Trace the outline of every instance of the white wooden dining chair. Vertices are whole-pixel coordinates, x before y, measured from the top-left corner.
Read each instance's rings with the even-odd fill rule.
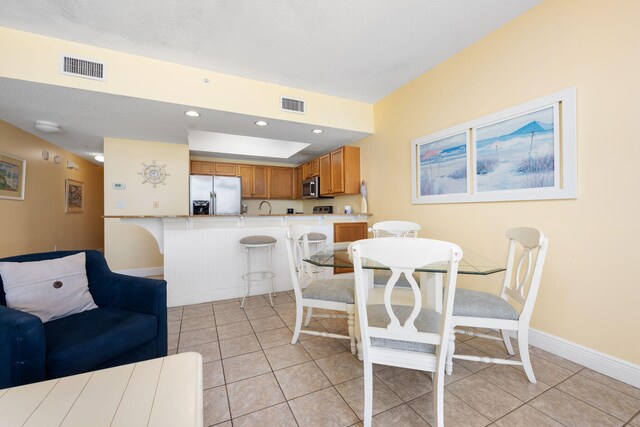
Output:
[[[541,231],[535,228],[520,227],[510,229],[505,233],[509,241],[505,277],[500,291],[498,295],[478,291],[457,289],[453,313],[454,334],[465,334],[504,342],[507,352],[511,355],[515,355],[509,336],[509,331],[516,331],[520,356],[520,361],[509,359],[455,354],[455,340],[450,347],[446,373],[451,374],[452,358],[500,364],[522,365],[529,381],[535,384],[536,380],[530,360],[528,344],[529,326],[538,291],[548,246],[548,240]],[[461,327],[487,328],[501,331],[501,337],[458,328]],[[512,300],[518,309],[508,302]]]
[[[443,426],[444,422],[444,373],[450,332],[458,264],[462,256],[462,248],[452,243],[428,239],[377,238],[354,242],[351,248],[354,266],[358,315],[360,326],[364,368],[364,425],[371,426],[373,400],[372,363],[433,372],[433,399],[437,426]],[[442,313],[422,308],[421,293],[413,274],[416,268],[436,262],[448,263]],[[386,285],[384,293],[384,304],[367,304],[370,291],[363,267],[363,258],[390,267],[392,274]],[[402,275],[410,284],[414,300],[412,306],[391,304],[393,288]]]
[[[382,221],[374,224],[369,228],[369,232],[372,232],[374,238],[387,237],[418,237],[418,231],[422,228],[419,224],[407,221]],[[390,271],[382,270],[376,270],[374,273],[374,285],[385,285],[391,275]],[[401,277],[399,283],[400,286],[405,287],[409,287],[408,282]],[[418,278],[418,273],[413,276]]]
[[[381,221],[373,224],[368,230],[373,233],[374,238],[383,237],[418,237],[418,231],[422,228],[419,224],[407,221]]]
[[[296,344],[300,333],[340,339],[349,339],[352,354],[356,354],[354,319],[355,308],[354,301],[354,279],[332,279],[314,280],[310,264],[303,262],[302,259],[309,257],[309,248],[308,235],[310,231],[309,227],[302,225],[290,225],[287,231],[286,247],[296,303],[296,320],[294,332],[291,343]],[[348,335],[339,334],[302,329],[304,307],[307,307],[307,318],[304,326],[308,326],[312,316],[316,318],[347,318]],[[337,314],[313,314],[313,308],[318,308],[345,312],[345,315]],[[299,250],[303,250],[302,254],[297,254]],[[298,243],[302,238],[302,246]]]

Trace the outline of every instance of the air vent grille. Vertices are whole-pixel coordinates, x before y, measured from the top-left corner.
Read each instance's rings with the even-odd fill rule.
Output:
[[[281,110],[292,112],[304,114],[305,112],[305,101],[291,98],[281,97]]]
[[[62,55],[60,63],[61,67],[60,72],[63,74],[105,81],[106,79],[106,67],[104,63],[86,59],[64,55]]]

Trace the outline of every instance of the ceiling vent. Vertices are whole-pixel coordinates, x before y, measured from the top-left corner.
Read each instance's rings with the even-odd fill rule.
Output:
[[[281,97],[281,110],[291,112],[302,114],[306,113],[305,112],[305,103],[303,100],[293,99],[294,98]]]
[[[61,55],[60,60],[60,73],[63,74],[92,79],[97,80],[106,81],[106,64],[92,60],[65,55]]]

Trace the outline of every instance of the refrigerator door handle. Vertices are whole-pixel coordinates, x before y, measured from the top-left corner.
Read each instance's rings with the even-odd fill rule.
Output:
[[[210,206],[211,206],[209,215],[215,215],[216,211],[216,196],[214,191],[210,192]]]

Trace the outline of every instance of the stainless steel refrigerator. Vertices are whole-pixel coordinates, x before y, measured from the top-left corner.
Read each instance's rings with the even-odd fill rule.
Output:
[[[190,214],[195,215],[209,215],[240,214],[241,204],[241,177],[212,176],[190,175]]]

